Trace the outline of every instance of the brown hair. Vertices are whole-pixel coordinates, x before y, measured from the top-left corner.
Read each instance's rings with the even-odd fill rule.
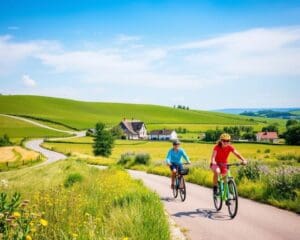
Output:
[[[219,141],[218,139],[217,144],[219,147],[222,147],[222,143],[220,139]]]

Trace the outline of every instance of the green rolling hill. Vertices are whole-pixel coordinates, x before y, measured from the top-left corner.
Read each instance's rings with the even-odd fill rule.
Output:
[[[9,137],[14,138],[33,137],[31,138],[40,137],[58,137],[69,136],[69,134],[55,131],[37,126],[34,125],[30,123],[4,116],[0,116],[0,136],[7,134]]]
[[[124,118],[132,118],[139,119],[149,124],[193,124],[238,125],[256,125],[269,120],[257,118],[250,120],[250,117],[221,113],[205,111],[200,111],[176,109],[169,107],[155,105],[133,104],[114,103],[92,102],[77,101],[68,99],[36,96],[18,95],[12,95],[6,96],[2,95],[0,98],[0,113],[18,115],[39,118],[56,122],[78,129],[84,129],[92,127],[98,121],[102,121],[110,125],[116,124]]]

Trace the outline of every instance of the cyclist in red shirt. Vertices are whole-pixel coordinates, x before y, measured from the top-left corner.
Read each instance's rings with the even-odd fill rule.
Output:
[[[230,153],[232,153],[242,161],[242,164],[247,164],[247,162],[235,149],[230,143],[231,137],[228,133],[223,133],[220,137],[220,139],[215,147],[214,146],[213,153],[211,159],[211,168],[214,173],[213,180],[213,185],[214,193],[217,194],[218,190],[217,184],[218,178],[218,174],[222,174],[222,176],[226,176],[227,172],[227,164],[228,158]]]

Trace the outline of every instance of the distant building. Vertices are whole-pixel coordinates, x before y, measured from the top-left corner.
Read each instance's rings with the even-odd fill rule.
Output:
[[[96,129],[91,129],[93,128],[89,129],[86,131],[86,136],[95,136],[96,131],[94,130]]]
[[[274,143],[278,143],[279,139],[277,132],[259,132],[256,134],[256,138],[257,142],[263,142]]]
[[[141,139],[147,139],[147,130],[144,122],[143,122],[139,120],[133,120],[135,119],[130,120],[124,119],[119,125],[122,130],[123,130],[124,134],[125,137],[126,135],[126,139],[130,139],[134,140]]]
[[[164,129],[162,130],[154,130],[150,132],[149,136],[149,140],[174,140],[178,138],[177,135],[176,131],[174,130],[170,130]]]

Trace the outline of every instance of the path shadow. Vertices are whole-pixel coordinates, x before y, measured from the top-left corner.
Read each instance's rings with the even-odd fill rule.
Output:
[[[161,199],[160,197],[161,201],[170,202],[174,202],[179,201],[173,197],[161,197]]]
[[[179,212],[172,215],[172,216],[177,217],[183,217],[185,216],[193,218],[197,217],[201,217],[213,220],[224,221],[226,221],[231,220],[230,216],[217,211],[214,209],[201,209],[199,208],[194,211],[184,212]]]

